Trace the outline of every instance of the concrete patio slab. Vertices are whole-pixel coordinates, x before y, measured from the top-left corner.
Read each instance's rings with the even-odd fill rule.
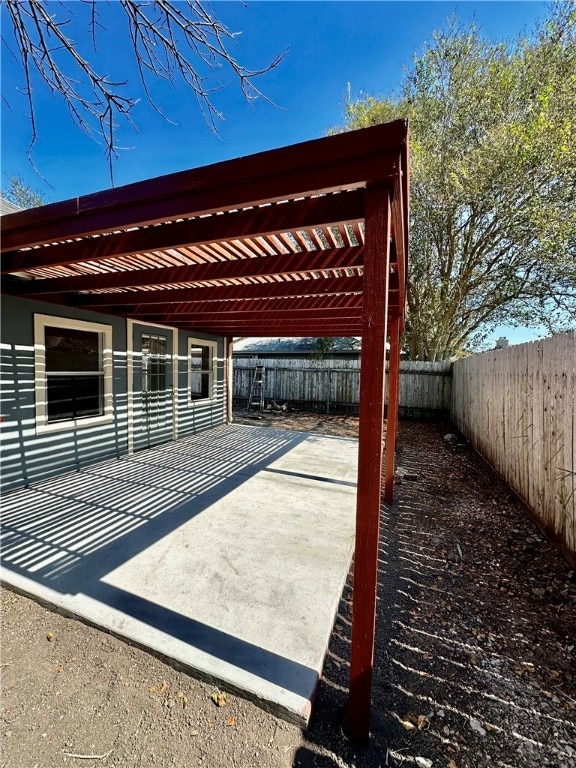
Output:
[[[357,442],[353,440],[232,424],[216,429],[7,494],[2,504],[2,581],[18,590],[164,656],[193,673],[247,696],[266,708],[302,725],[307,721],[352,552],[356,494]]]

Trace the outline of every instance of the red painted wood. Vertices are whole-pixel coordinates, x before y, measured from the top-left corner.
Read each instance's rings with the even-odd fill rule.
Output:
[[[58,243],[30,251],[11,251],[3,253],[1,263],[2,273],[19,270],[58,265],[72,264],[78,261],[93,261],[161,250],[274,233],[348,221],[355,222],[363,218],[364,190],[360,189],[343,194],[330,195],[242,211],[230,212],[224,215],[181,221],[72,242]]]
[[[363,262],[363,246],[357,247],[260,257],[163,268],[140,269],[122,272],[93,274],[37,280],[23,280],[14,284],[13,290],[7,287],[12,294],[26,296],[54,293],[156,285],[240,278],[281,274],[292,274],[301,272],[360,267]]]
[[[361,323],[346,321],[339,323],[332,322],[326,323],[321,322],[312,324],[296,321],[287,325],[280,323],[243,323],[239,324],[233,323],[206,323],[198,324],[178,321],[169,325],[186,330],[210,333],[215,335],[256,336],[267,335],[265,331],[272,332],[277,337],[288,336],[337,336],[339,332],[343,336],[358,336],[361,332]]]
[[[121,228],[159,222],[197,214],[220,211],[249,205],[301,196],[311,193],[364,185],[365,181],[375,181],[394,176],[398,171],[394,156],[400,146],[407,149],[407,120],[398,120],[393,122],[324,138],[188,171],[181,172],[2,217],[2,251],[81,235],[113,231]]]
[[[386,450],[384,497],[386,503],[391,504],[393,500],[393,489],[395,466],[395,452],[397,439],[398,425],[399,390],[400,344],[400,317],[397,313],[392,319],[390,326],[390,347],[388,389],[387,422],[385,446]]]
[[[278,311],[270,310],[266,312],[266,321],[286,322],[292,320],[327,321],[340,320],[352,320],[357,321],[361,319],[361,307],[352,307],[348,308],[333,308],[301,310],[295,309]],[[248,310],[237,312],[224,310],[209,312],[180,312],[176,313],[166,312],[162,315],[165,319],[198,322],[204,321],[209,322],[251,322],[262,319],[262,312]]]
[[[290,231],[306,251],[307,245],[297,227],[307,222],[340,224],[359,213],[353,207],[363,192],[338,194],[338,202],[292,202],[248,214],[238,209],[330,192],[365,188],[366,244],[364,258],[364,277],[344,277],[159,291],[125,290],[121,293],[92,295],[69,293],[82,283],[60,280],[61,291],[49,294],[51,303],[85,307],[122,316],[168,321],[173,325],[224,335],[276,336],[281,335],[330,336],[363,336],[356,543],[349,707],[346,726],[349,737],[363,743],[369,738],[382,459],[382,433],[386,324],[403,317],[406,290],[400,263],[390,279],[391,194],[393,189],[394,251],[406,268],[408,251],[408,130],[406,120],[382,125],[155,179],[3,217],[1,248],[8,253],[4,269],[105,258],[114,255],[203,242],[202,237],[213,242],[212,249],[228,260],[231,252],[263,261],[277,256],[260,257],[256,243],[226,245],[224,241],[250,233]],[[108,235],[92,240],[89,236],[156,224],[148,230]],[[201,224],[177,219],[223,212]],[[354,318],[346,312],[321,314],[329,308],[355,308]],[[108,287],[120,287],[125,277],[114,277]],[[44,246],[18,255],[15,249]],[[343,209],[326,211],[323,207],[343,204]],[[200,312],[207,313],[197,321],[187,317]],[[141,275],[157,281],[161,269],[154,268],[155,276]],[[84,237],[82,244],[61,242]],[[188,274],[203,274],[197,264]],[[99,284],[97,278],[89,281],[89,290]],[[218,274],[215,266],[205,274]]]
[[[284,327],[296,327],[319,328],[347,327],[361,329],[361,318],[330,318],[326,319],[314,317],[310,318],[272,320],[257,318],[250,320],[236,320],[223,318],[219,320],[174,320],[170,321],[162,319],[158,320],[161,324],[169,324],[177,326],[184,326],[200,330],[205,327],[213,329],[223,329],[221,335],[227,335],[226,329],[233,328],[240,330],[249,327],[268,327],[276,329],[278,335],[287,335],[281,332]],[[250,335],[242,333],[241,335]]]
[[[371,690],[373,662],[381,487],[386,331],[389,270],[391,217],[390,212],[390,190],[384,186],[366,190],[366,228],[361,369],[358,481],[350,681],[350,690],[346,728],[347,734],[354,742],[365,743],[369,740],[371,709]]]
[[[238,327],[231,325],[214,327],[210,324],[199,327],[190,327],[184,323],[173,325],[184,331],[195,333],[202,332],[208,334],[218,335],[227,334],[234,336],[266,337],[299,336],[313,337],[318,336],[330,338],[343,337],[358,337],[361,333],[361,325],[332,326],[300,325],[299,324],[280,327],[265,325],[249,325]]]
[[[403,287],[399,313],[401,321],[400,324],[400,334],[404,333],[404,324],[406,304],[406,294],[407,290],[406,285],[408,278],[409,250],[410,210],[410,155],[408,151],[409,139],[409,129],[407,124],[406,137],[406,145],[405,149],[402,153],[402,160],[401,169],[402,175],[401,179],[403,210],[404,257],[404,269],[405,281]]]
[[[238,300],[231,302],[215,300],[178,303],[173,303],[167,308],[154,305],[147,307],[140,307],[136,305],[124,305],[125,313],[137,317],[142,314],[152,318],[161,315],[175,319],[180,314],[214,313],[234,316],[239,313],[252,312],[263,315],[270,312],[281,312],[287,315],[294,311],[319,311],[325,309],[335,309],[362,308],[362,294],[357,292],[348,294],[338,294],[319,296],[284,297]]]
[[[396,273],[398,285],[402,293],[404,292],[406,280],[406,268],[407,258],[405,250],[407,246],[405,236],[405,230],[407,226],[404,214],[404,205],[402,184],[403,182],[402,175],[403,171],[402,166],[402,159],[399,155],[398,162],[400,173],[394,178],[394,189],[392,205],[392,214],[394,234]]]
[[[99,294],[80,294],[76,299],[77,306],[101,307],[128,304],[148,305],[153,304],[175,304],[194,300],[203,301],[212,299],[216,301],[287,296],[307,296],[312,294],[345,293],[358,292],[362,290],[362,277],[341,277],[337,278],[322,278],[296,281],[274,282],[259,284],[191,288]]]

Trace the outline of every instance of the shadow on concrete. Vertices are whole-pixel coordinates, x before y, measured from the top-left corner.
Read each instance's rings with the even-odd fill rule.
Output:
[[[305,440],[309,435],[302,433],[232,426],[222,427],[114,461],[110,461],[4,495],[1,527],[2,563],[5,569],[65,595],[82,594],[136,619],[297,694],[307,696],[317,676],[314,670],[195,620],[102,581],[108,574],[200,514]]]

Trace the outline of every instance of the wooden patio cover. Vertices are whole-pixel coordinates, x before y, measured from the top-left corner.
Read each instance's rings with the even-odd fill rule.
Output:
[[[242,336],[362,336],[358,491],[350,691],[347,730],[352,739],[366,742],[369,734],[382,458],[385,341],[390,338],[390,372],[385,485],[385,499],[391,502],[398,403],[399,338],[403,323],[407,272],[409,183],[407,122],[402,120],[173,174],[2,217],[2,291],[14,295],[227,337]]]

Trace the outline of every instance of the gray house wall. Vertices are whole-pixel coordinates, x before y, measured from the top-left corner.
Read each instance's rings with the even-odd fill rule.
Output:
[[[47,478],[77,470],[87,465],[128,454],[129,449],[128,387],[127,342],[128,323],[125,319],[3,295],[1,303],[0,451],[2,492],[29,485]],[[78,419],[77,426],[47,433],[38,433],[36,426],[35,358],[34,351],[34,318],[36,314],[107,324],[112,327],[113,362],[112,377],[113,420],[109,424],[83,425]],[[224,341],[208,336],[173,330],[177,334],[176,379],[175,406],[170,416],[176,421],[176,436],[180,437],[221,424],[225,420],[224,355]],[[218,345],[215,400],[188,404],[188,338],[216,340]],[[140,418],[138,398],[133,397],[130,422],[137,425]]]

